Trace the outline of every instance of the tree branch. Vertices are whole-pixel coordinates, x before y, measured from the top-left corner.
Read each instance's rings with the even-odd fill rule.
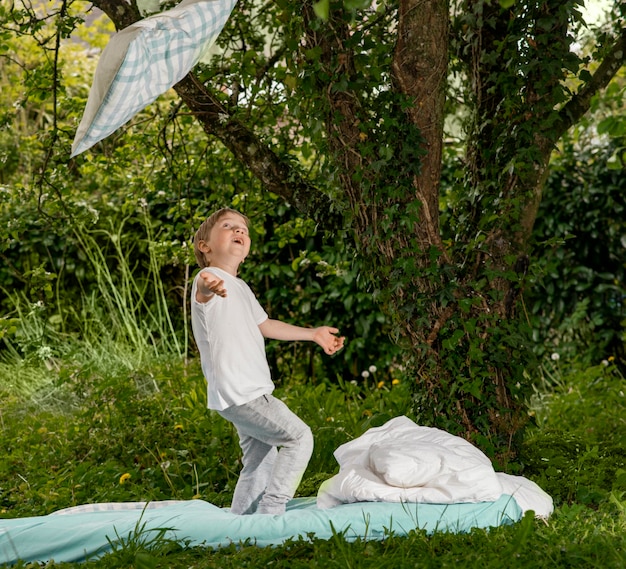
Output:
[[[296,168],[281,158],[249,128],[231,116],[227,110],[205,85],[201,83],[193,73],[189,74],[173,87],[208,135],[217,137],[233,154],[239,161],[246,165],[263,184],[266,189],[280,196],[301,212],[327,228],[335,228],[340,225],[340,216],[336,213],[331,213],[331,200],[318,188],[302,177]],[[135,5],[131,5],[122,0],[94,0],[94,5],[107,14],[119,31],[139,20],[141,16]]]
[[[132,5],[122,0],[93,0],[94,5],[105,13],[114,24],[117,31],[125,28],[141,19],[141,15],[134,1]]]
[[[329,198],[300,175],[295,168],[275,154],[252,130],[230,115],[227,110],[196,77],[193,73],[188,73],[174,88],[178,94],[201,124],[206,133],[219,139],[233,154],[237,159],[246,165],[263,184],[267,190],[277,194],[292,204],[300,211],[309,216],[325,227],[337,227],[338,216],[331,214]]]
[[[556,141],[572,126],[578,122],[589,109],[592,97],[608,85],[611,80],[626,62],[626,27],[624,27],[606,56],[590,80],[586,82],[579,91],[560,111],[560,120],[555,129]]]

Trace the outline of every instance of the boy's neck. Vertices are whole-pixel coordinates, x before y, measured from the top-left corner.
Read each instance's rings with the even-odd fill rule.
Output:
[[[218,262],[214,262],[209,266],[212,268],[217,268],[229,274],[234,277],[237,277],[239,264],[233,266],[223,263]]]

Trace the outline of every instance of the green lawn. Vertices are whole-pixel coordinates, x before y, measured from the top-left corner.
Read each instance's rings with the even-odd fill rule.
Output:
[[[36,376],[33,368],[0,367],[0,419],[0,517],[40,516],[68,506],[94,502],[201,498],[221,506],[229,504],[239,468],[237,440],[230,425],[204,408],[204,382],[197,364],[162,361],[139,373],[120,365],[93,365],[60,363],[47,375],[42,371],[35,389],[28,389],[14,378]],[[417,531],[405,537],[390,535],[382,541],[363,540],[351,544],[340,534],[329,540],[294,540],[280,547],[262,548],[242,543],[215,551],[173,543],[159,536],[139,535],[124,541],[102,559],[80,564],[49,563],[46,567],[171,567],[175,568],[306,567],[477,567],[626,567],[626,382],[612,364],[564,373],[553,367],[540,383],[531,406],[536,426],[529,429],[518,463],[521,473],[539,483],[555,499],[556,511],[547,523],[527,517],[515,525],[461,535]],[[370,386],[322,383],[313,386],[300,382],[279,386],[277,393],[313,427],[317,448],[298,495],[315,495],[321,481],[337,472],[332,450],[368,429],[408,410],[410,400],[407,385],[378,385],[372,380]]]

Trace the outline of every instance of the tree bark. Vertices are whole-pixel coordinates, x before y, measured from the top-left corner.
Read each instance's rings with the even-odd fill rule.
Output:
[[[393,78],[397,89],[408,96],[413,103],[408,112],[410,119],[420,131],[424,141],[425,156],[421,164],[421,173],[414,178],[415,196],[422,205],[422,219],[416,228],[416,236],[425,251],[430,246],[441,247],[439,223],[439,192],[442,163],[444,110],[448,68],[449,40],[449,5],[447,0],[400,0],[397,42],[393,59]]]

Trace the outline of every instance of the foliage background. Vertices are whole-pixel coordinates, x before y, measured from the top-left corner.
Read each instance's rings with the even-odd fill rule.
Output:
[[[510,393],[524,406],[538,373],[533,367],[554,352],[588,366],[613,356],[617,366],[624,366],[624,283],[623,164],[625,132],[623,73],[593,102],[591,112],[553,151],[552,168],[532,238],[535,259],[529,283],[524,282],[524,318],[508,321],[495,311],[480,312],[481,297],[497,302],[499,292],[488,284],[502,277],[495,266],[471,283],[461,283],[465,264],[440,264],[440,251],[431,250],[430,265],[417,269],[411,248],[391,264],[363,260],[363,250],[375,248],[374,236],[392,241],[399,232],[393,224],[371,228],[371,245],[357,247],[353,230],[340,224],[330,233],[263,186],[214,138],[208,136],[172,92],[168,93],[92,151],[69,161],[69,146],[87,96],[97,54],[113,31],[107,19],[89,14],[89,25],[74,27],[89,12],[84,3],[51,4],[49,17],[36,21],[28,11],[2,9],[2,87],[0,199],[0,291],[0,355],[5,363],[30,370],[24,377],[50,374],[74,348],[71,340],[86,339],[94,348],[98,337],[126,353],[120,364],[133,371],[150,358],[196,356],[188,325],[188,288],[194,270],[189,237],[212,210],[227,204],[239,209],[252,219],[253,254],[241,271],[273,317],[303,325],[334,324],[349,338],[346,348],[337,358],[325,359],[311,345],[268,343],[268,354],[277,383],[304,375],[314,383],[364,381],[371,365],[384,382],[399,378],[416,385],[409,411],[422,422],[460,433],[462,421],[447,412],[463,404],[477,413],[475,442],[492,456],[500,442],[481,435],[498,414],[493,389],[495,370],[509,370]],[[197,73],[224,87],[217,95],[226,107],[240,114],[305,174],[319,181],[338,210],[349,207],[337,186],[339,173],[328,162],[323,116],[329,105],[317,96],[328,64],[313,47],[301,59],[289,60],[300,52],[289,36],[271,38],[266,31],[286,6],[260,12],[242,1],[220,41],[218,55],[206,59]],[[401,99],[369,86],[362,97],[371,118],[360,125],[361,146],[384,184],[370,186],[368,206],[394,212],[408,224],[416,216],[415,208],[402,208],[399,185],[417,173],[412,150],[421,139],[415,128],[393,118]],[[444,244],[471,264],[487,234],[484,227],[465,241],[472,224],[459,212],[476,195],[467,192],[463,139],[470,124],[464,91],[449,94],[442,198],[439,203]],[[426,308],[434,302],[451,311],[436,341],[439,357],[452,376],[440,377],[437,364],[420,371],[430,384],[442,383],[437,397],[417,382],[415,370],[408,368],[410,345],[399,343],[401,319],[425,330],[433,321]],[[358,33],[350,40],[376,54],[376,62],[359,58],[357,78],[389,64],[389,46],[375,46],[367,33]],[[285,65],[276,63],[260,74],[268,46],[285,41]],[[585,40],[581,35],[580,60],[602,48],[602,28]],[[390,9],[370,14],[372,28],[388,40]],[[510,359],[521,358],[529,330],[532,334],[532,354],[523,367]],[[422,268],[431,290],[406,287]],[[402,295],[406,310],[391,317],[387,306]],[[321,34],[325,33],[321,19],[310,24]],[[467,25],[481,18],[471,13]],[[347,9],[339,17],[351,19]],[[63,45],[58,51],[51,38]]]
[[[239,208],[252,219],[254,251],[242,272],[273,316],[303,325],[336,324],[349,339],[345,351],[334,359],[323,358],[309,346],[269,343],[268,352],[281,395],[314,428],[317,450],[299,493],[311,496],[336,467],[331,453],[339,444],[411,408],[413,395],[403,375],[404,352],[389,334],[393,325],[382,313],[346,227],[330,235],[260,186],[220,144],[207,137],[170,92],[79,161],[68,161],[69,146],[85,102],[97,56],[113,29],[106,19],[92,18],[72,36],[90,44],[71,42],[64,31],[60,62],[55,62],[44,40],[51,28],[8,30],[9,13],[2,3],[0,37],[0,421],[0,511],[3,516],[42,514],[82,502],[200,497],[220,505],[228,504],[239,467],[237,443],[229,426],[204,409],[204,387],[187,321],[188,282],[193,273],[189,238],[206,215],[223,204]],[[207,560],[206,551],[185,552],[179,566],[237,566],[287,563],[291,566],[413,566],[418,558],[427,566],[501,566],[504,550],[512,566],[623,567],[626,481],[623,377],[625,300],[624,161],[626,125],[623,72],[606,92],[594,99],[591,115],[556,148],[533,239],[537,259],[523,302],[539,369],[524,372],[533,391],[528,403],[532,422],[515,465],[507,466],[535,480],[554,497],[557,511],[549,526],[528,519],[516,527],[465,536],[425,536],[417,532],[408,539],[348,545],[340,537],[327,544],[292,544],[273,552],[234,547]],[[463,165],[459,127],[465,117],[453,96],[448,100],[454,117],[447,131],[441,209],[444,239],[454,239],[453,215]],[[216,58],[204,70],[232,84],[246,72],[250,92],[269,109],[281,96],[252,81],[255,69],[251,51],[227,68]],[[102,566],[157,564],[163,555],[172,567],[172,548],[156,551],[122,549]],[[303,90],[299,113],[310,118],[308,133],[321,129],[310,94]],[[303,141],[297,159],[314,173],[323,159]],[[86,6],[76,3],[70,17],[82,18]],[[587,49],[602,48],[601,31]],[[238,42],[237,27],[222,43]],[[241,12],[237,25],[249,25]]]

